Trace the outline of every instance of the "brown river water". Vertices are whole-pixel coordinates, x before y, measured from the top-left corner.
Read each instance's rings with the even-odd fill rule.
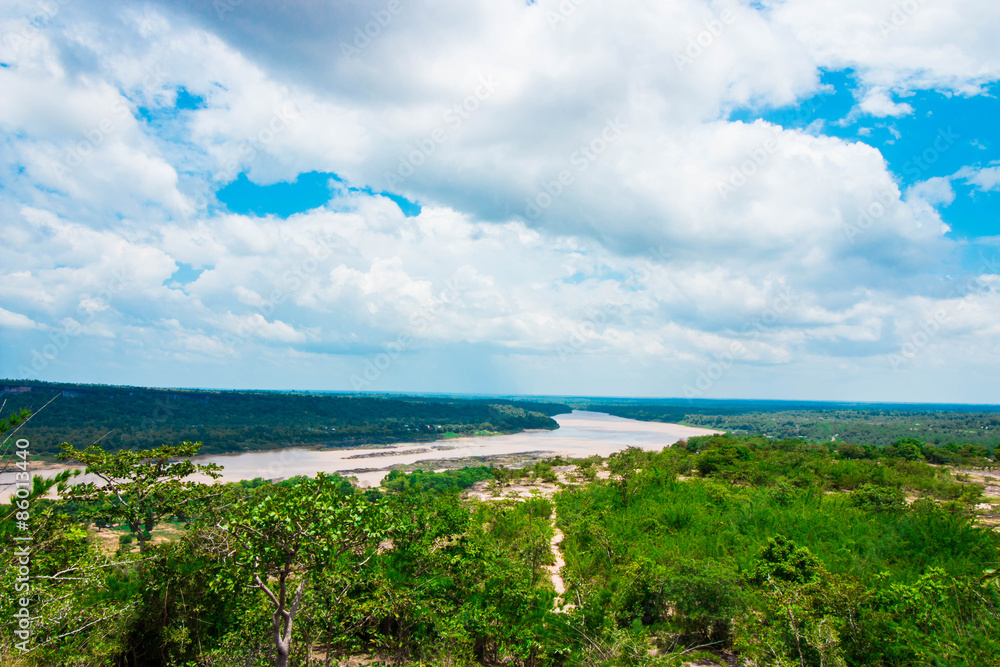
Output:
[[[595,412],[574,411],[553,417],[561,427],[555,431],[535,430],[509,435],[459,438],[432,442],[400,443],[378,447],[321,449],[307,447],[195,457],[196,463],[215,463],[224,467],[222,481],[234,481],[258,478],[274,479],[305,475],[311,476],[319,472],[338,473],[357,478],[360,486],[377,486],[392,466],[426,461],[502,455],[513,456],[527,454],[559,455],[577,458],[595,455],[606,456],[630,446],[656,451],[687,437],[716,433],[707,429],[664,423],[638,421]],[[0,473],[0,499],[7,500],[15,473]],[[39,469],[34,474],[50,476],[66,467]],[[91,476],[80,476],[77,480],[84,481]]]

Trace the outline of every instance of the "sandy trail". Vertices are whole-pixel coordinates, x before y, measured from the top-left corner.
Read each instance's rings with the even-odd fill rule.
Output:
[[[565,592],[565,585],[561,575],[561,569],[566,565],[558,545],[564,540],[564,535],[558,528],[554,528],[554,534],[550,541],[550,548],[554,558],[554,565],[545,566],[550,573],[550,578],[554,588],[558,596],[556,606],[560,606],[561,597]],[[553,519],[553,526],[556,524]]]
[[[536,496],[551,497],[564,486],[579,483],[577,479],[570,479],[577,466],[561,466],[554,469],[557,474],[558,483],[544,482],[537,480],[524,481],[506,486],[502,489],[493,488],[493,483],[488,481],[478,482],[465,492],[466,496],[486,502],[493,502],[506,499],[523,500]],[[565,604],[563,597],[567,591],[561,573],[566,564],[560,548],[565,536],[557,526],[557,514],[554,507],[550,518],[553,534],[549,544],[554,563],[543,567],[547,572],[556,594],[552,610],[557,613],[564,613],[574,608],[573,604]]]
[[[565,583],[561,575],[562,568],[565,567],[565,561],[561,552],[560,545],[564,538],[564,534],[556,527],[556,514],[553,510],[552,523],[554,534],[550,541],[550,548],[554,558],[554,565],[544,566],[549,573],[550,579],[557,595],[553,603],[553,612],[558,613],[565,613],[573,609],[575,605],[565,603],[564,598],[566,591]]]

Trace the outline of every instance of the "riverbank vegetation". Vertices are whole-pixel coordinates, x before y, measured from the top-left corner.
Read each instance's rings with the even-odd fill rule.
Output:
[[[866,404],[825,402],[819,403],[779,401],[611,399],[565,399],[573,408],[597,411],[633,419],[692,425],[743,435],[764,435],[780,439],[797,438],[810,441],[848,442],[862,445],[887,446],[901,438],[914,438],[958,453],[967,445],[993,449],[1000,441],[1000,413],[995,406],[954,405]]]
[[[540,461],[521,469],[482,467],[440,472],[392,473],[378,489],[358,489],[338,475],[209,485],[188,482],[194,445],[171,445],[144,453],[63,447],[64,457],[86,461],[115,484],[65,488],[59,501],[45,498],[53,483],[36,478],[19,506],[4,506],[0,537],[10,546],[15,536],[31,535],[29,588],[16,594],[20,567],[11,549],[5,550],[0,613],[4,665],[149,666],[395,664],[454,665],[680,665],[697,660],[756,666],[911,665],[1000,665],[1000,534],[995,527],[1000,498],[983,495],[995,491],[932,460],[937,449],[909,439],[886,448],[726,435],[694,438],[656,453],[630,447],[606,459]],[[30,610],[29,638],[22,653],[15,615],[24,596]],[[969,457],[966,463],[987,475],[994,459]]]
[[[152,448],[167,442],[202,441],[202,455],[263,450],[300,445],[345,446],[382,443],[431,441],[480,433],[513,433],[528,429],[555,429],[559,426],[550,416],[571,411],[563,404],[514,400],[325,394],[315,393],[177,390],[52,383],[2,381],[7,412],[48,406],[24,433],[34,441],[33,454],[49,460],[56,455],[58,442],[99,443],[107,450]]]

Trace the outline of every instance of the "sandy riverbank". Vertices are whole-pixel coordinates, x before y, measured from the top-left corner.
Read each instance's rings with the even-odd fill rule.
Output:
[[[195,457],[197,463],[215,463],[224,467],[222,481],[234,481],[258,478],[273,479],[315,474],[320,471],[337,472],[356,477],[362,486],[377,486],[393,466],[417,464],[423,462],[501,456],[535,455],[581,458],[594,455],[606,457],[629,446],[658,450],[688,437],[718,433],[714,430],[666,423],[637,421],[594,412],[575,411],[553,417],[561,426],[555,431],[537,430],[508,435],[466,437],[433,442],[405,443],[371,448],[329,449],[298,448]],[[32,471],[48,476],[54,475],[62,466]],[[0,478],[0,498],[10,493],[3,486],[14,479]]]

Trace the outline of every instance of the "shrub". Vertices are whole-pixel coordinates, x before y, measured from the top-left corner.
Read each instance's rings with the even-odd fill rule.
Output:
[[[807,547],[798,547],[794,541],[781,535],[769,539],[767,544],[761,551],[756,560],[751,579],[754,583],[761,584],[772,579],[777,579],[785,582],[803,584],[813,581],[823,570],[822,563]]]
[[[884,513],[899,512],[906,508],[905,498],[902,490],[868,484],[865,484],[850,494],[850,504],[866,512]]]

